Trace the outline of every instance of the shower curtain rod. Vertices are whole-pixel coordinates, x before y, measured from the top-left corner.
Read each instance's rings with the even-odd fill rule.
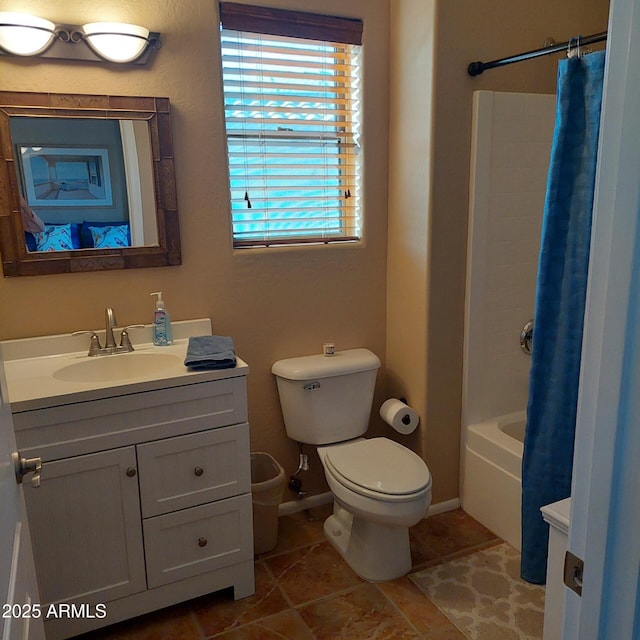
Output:
[[[469,75],[474,76],[482,74],[485,70],[523,61],[529,59],[567,50],[570,45],[581,46],[587,45],[607,40],[607,31],[590,35],[585,37],[579,36],[566,42],[557,44],[508,57],[488,62],[475,61],[469,64],[467,70]]]

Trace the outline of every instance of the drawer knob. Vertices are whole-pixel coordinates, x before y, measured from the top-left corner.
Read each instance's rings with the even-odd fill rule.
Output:
[[[133,477],[136,476],[136,469],[133,467],[128,467],[126,471],[126,475],[129,477]]]
[[[198,477],[202,476],[204,472],[203,468],[198,466],[197,465],[194,469],[194,475]]]
[[[204,547],[206,546],[208,542],[206,538],[202,537],[201,536],[198,540],[198,544],[200,547]]]

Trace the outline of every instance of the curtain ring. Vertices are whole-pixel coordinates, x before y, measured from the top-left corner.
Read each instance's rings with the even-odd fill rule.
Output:
[[[568,42],[567,51],[566,55],[569,58],[573,57],[571,49],[574,38],[570,38]]]
[[[581,44],[582,36],[580,35],[575,38],[571,38],[568,42],[567,53],[567,58],[581,58],[582,53],[581,50]]]

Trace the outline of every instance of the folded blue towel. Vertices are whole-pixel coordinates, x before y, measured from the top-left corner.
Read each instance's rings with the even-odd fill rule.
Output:
[[[236,366],[236,358],[233,340],[229,336],[213,336],[204,336],[190,337],[189,340],[184,365],[192,369],[219,369],[232,368]]]

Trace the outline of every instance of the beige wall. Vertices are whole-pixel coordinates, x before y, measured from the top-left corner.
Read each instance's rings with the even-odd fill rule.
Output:
[[[401,91],[391,91],[389,244],[388,248],[387,375],[393,393],[403,392],[424,418],[416,445],[429,465],[434,478],[434,503],[458,496],[463,331],[472,92],[477,89],[555,93],[556,55],[488,71],[473,79],[465,73],[469,61],[487,61],[542,47],[549,36],[561,42],[580,33],[584,35],[607,30],[608,0],[527,1],[523,0],[392,0],[391,71],[392,87]],[[412,317],[405,317],[397,305],[404,298],[412,301],[408,309]],[[424,148],[423,165],[417,168],[416,146]],[[397,162],[403,163],[406,171],[395,170]]]
[[[66,92],[169,96],[172,106],[183,260],[180,267],[9,279],[0,277],[0,338],[5,339],[101,327],[104,307],[113,305],[120,323],[150,322],[154,303],[148,292],[161,290],[174,320],[211,316],[215,333],[233,336],[238,354],[250,364],[249,406],[252,449],[271,452],[290,473],[297,465],[297,447],[285,437],[271,364],[279,358],[320,352],[323,341],[334,340],[339,348],[366,346],[383,357],[385,349],[385,305],[388,85],[388,1],[359,0],[261,0],[261,4],[361,17],[365,19],[364,123],[366,179],[363,204],[366,218],[365,239],[361,246],[321,247],[234,252],[231,248],[218,32],[217,2],[210,0],[108,0],[98,3],[81,0],[0,0],[0,9],[30,12],[60,23],[82,24],[91,21],[109,19],[138,23],[162,34],[162,46],[149,67],[139,67],[0,58],[2,90]],[[304,487],[312,492],[326,489],[320,465],[312,459],[313,466]],[[380,376],[378,396],[383,397],[384,375]]]
[[[390,197],[389,202],[387,286],[387,349],[386,356],[389,394],[393,397],[404,397],[421,415],[421,425],[411,438],[400,439],[424,455],[422,444],[428,426],[425,421],[427,398],[427,360],[428,289],[425,278],[429,268],[429,230],[427,222],[431,203],[431,180],[430,159],[432,155],[433,79],[435,32],[435,0],[403,0],[392,4],[391,35],[391,81],[389,173]],[[438,482],[434,484],[435,500],[438,500]]]

